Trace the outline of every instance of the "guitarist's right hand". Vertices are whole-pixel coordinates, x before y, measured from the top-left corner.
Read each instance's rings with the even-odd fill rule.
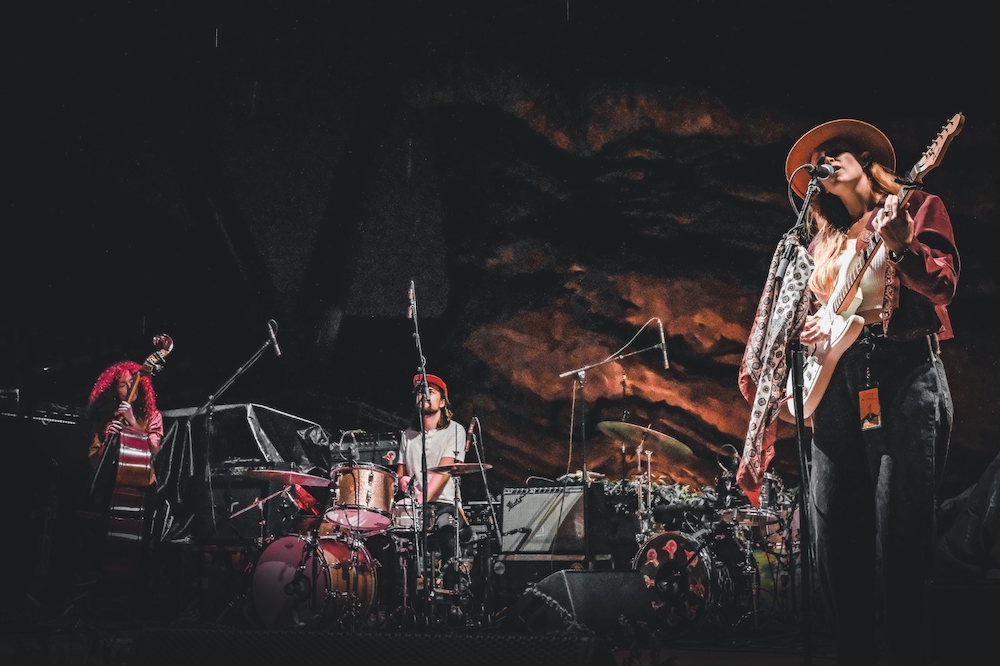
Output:
[[[821,345],[827,343],[830,337],[830,332],[827,327],[823,326],[822,316],[819,313],[807,315],[798,339],[802,344],[807,346],[814,345]]]

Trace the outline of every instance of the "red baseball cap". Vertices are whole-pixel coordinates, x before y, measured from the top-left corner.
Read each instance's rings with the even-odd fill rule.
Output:
[[[446,384],[442,378],[432,374],[426,374],[428,385],[436,387],[443,396],[448,400],[448,392]],[[414,388],[420,385],[423,374],[416,374],[413,378],[413,384]]]

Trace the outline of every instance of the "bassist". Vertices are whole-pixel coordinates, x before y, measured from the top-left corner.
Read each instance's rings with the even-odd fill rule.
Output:
[[[956,291],[961,266],[949,215],[940,197],[901,185],[895,174],[895,153],[886,135],[868,123],[847,119],[827,122],[807,132],[793,145],[785,165],[792,189],[803,199],[810,176],[800,165],[829,165],[834,173],[819,181],[820,191],[811,199],[807,219],[813,233],[809,249],[816,265],[807,284],[817,310],[829,302],[845,279],[845,270],[872,238],[882,238],[848,302],[864,325],[838,358],[812,417],[811,490],[818,579],[829,610],[834,616],[838,664],[873,664],[884,657],[894,664],[921,664],[927,658],[921,642],[924,623],[923,582],[933,576],[932,559],[937,501],[935,490],[945,460],[952,424],[952,399],[938,343],[954,337],[947,309]],[[807,317],[798,337],[804,348],[829,342],[830,331],[818,313]]]
[[[97,589],[103,596],[115,590],[126,591],[135,589],[132,583],[144,576],[150,564],[156,491],[156,480],[152,462],[159,450],[164,433],[163,420],[149,373],[136,361],[123,361],[106,368],[97,378],[90,392],[87,414],[89,437],[88,461],[91,468],[90,503],[95,519],[89,530],[95,545],[87,554],[92,560],[83,564],[104,584]]]
[[[90,394],[87,414],[91,438],[88,454],[88,460],[92,469],[96,467],[104,452],[105,442],[127,426],[145,433],[148,438],[150,453],[155,457],[163,437],[163,418],[157,406],[155,393],[150,376],[140,376],[141,365],[133,361],[123,361],[104,370],[95,382]],[[128,401],[131,385],[138,378],[137,394],[133,404]],[[156,480],[150,477],[150,485]]]

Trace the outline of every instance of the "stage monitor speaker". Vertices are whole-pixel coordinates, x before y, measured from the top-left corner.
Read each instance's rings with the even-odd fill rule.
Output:
[[[606,641],[594,637],[562,635],[542,636],[453,633],[399,633],[316,631],[265,631],[185,629],[168,628],[142,630],[131,648],[128,663],[140,666],[247,664],[285,664],[291,661],[300,664],[412,664],[420,666],[441,663],[473,663],[479,666],[614,666],[616,662]]]
[[[534,635],[568,629],[564,615],[558,608],[553,608],[546,597],[556,603],[580,624],[601,636],[616,634],[622,629],[623,621],[633,628],[642,623],[651,628],[657,620],[653,604],[657,599],[655,589],[647,587],[642,573],[637,571],[602,571],[565,569],[550,575],[525,592],[514,608],[514,625]]]
[[[508,488],[503,489],[501,522],[503,536],[501,551],[505,553],[548,553],[553,554],[584,553],[583,486],[578,485]]]

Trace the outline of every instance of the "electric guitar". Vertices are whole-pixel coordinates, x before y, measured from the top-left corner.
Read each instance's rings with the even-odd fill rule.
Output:
[[[818,312],[821,327],[830,333],[829,339],[822,345],[814,345],[804,348],[803,369],[803,419],[809,419],[822,398],[836,364],[849,346],[856,340],[864,325],[864,319],[855,313],[862,301],[859,283],[884,243],[878,233],[874,233],[866,245],[855,258],[844,267],[839,276],[832,297]],[[952,139],[960,132],[964,123],[964,114],[958,113],[952,117],[902,180],[903,187],[900,193],[901,206],[906,203],[913,191],[917,189],[924,175],[939,164]],[[791,417],[795,416],[794,400],[790,398],[782,403]],[[789,373],[786,391],[788,396],[794,396],[794,375]]]

